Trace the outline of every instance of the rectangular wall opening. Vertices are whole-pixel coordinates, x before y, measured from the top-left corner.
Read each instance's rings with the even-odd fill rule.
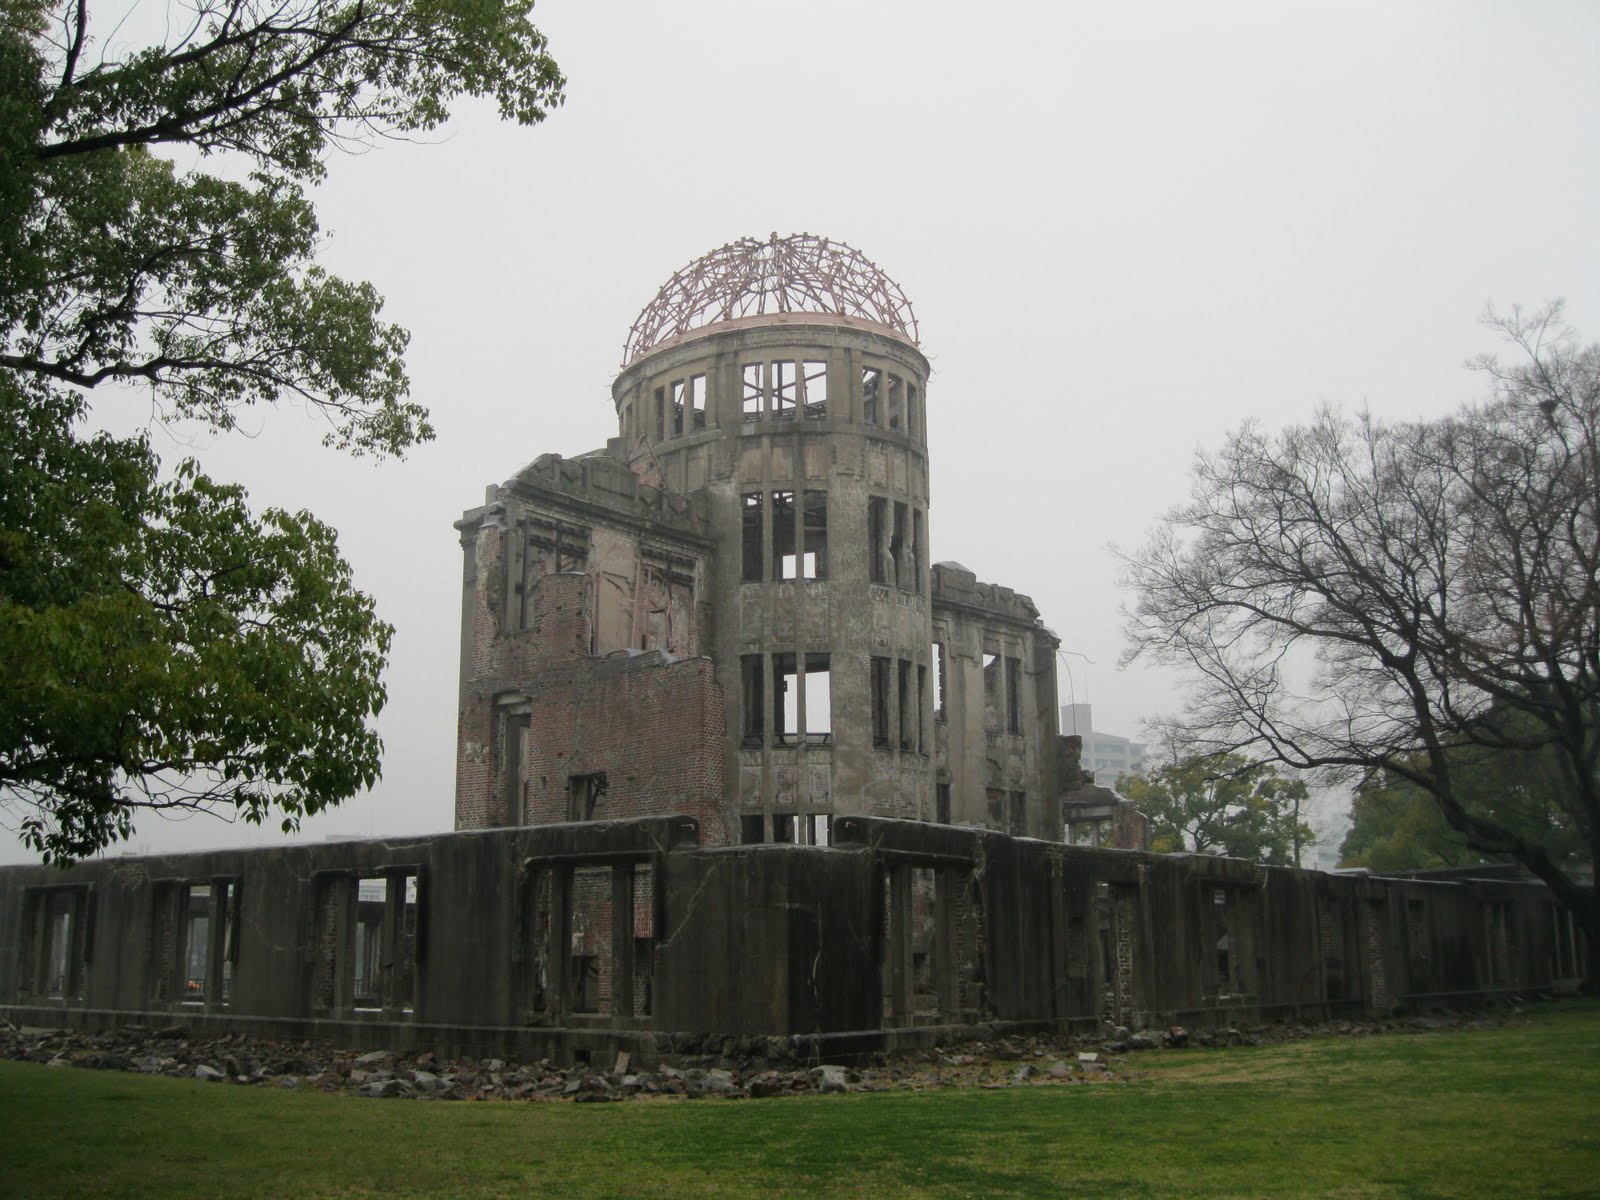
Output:
[[[910,545],[910,564],[913,590],[918,594],[922,594],[924,590],[923,577],[923,514],[919,509],[913,509]]]
[[[814,846],[828,846],[830,842],[830,815],[825,813],[813,813],[808,816],[809,830],[809,843]]]
[[[884,747],[889,744],[890,680],[891,660],[885,657],[871,657],[870,662],[871,735],[874,747]]]
[[[797,517],[794,491],[776,491],[771,494],[773,552],[771,578],[775,580],[796,579],[799,575],[799,549],[797,539]]]
[[[893,522],[889,552],[890,565],[892,569],[892,581],[897,587],[909,590],[910,584],[910,564],[907,544],[909,531],[908,506],[902,502],[895,502],[893,506]]]
[[[671,428],[673,437],[683,436],[685,430],[686,388],[684,381],[679,380],[671,383],[671,407],[672,419]]]
[[[944,643],[935,641],[933,645],[933,655],[935,675],[935,693],[936,705],[934,716],[935,722],[945,722],[947,718],[946,663],[946,648]]]
[[[601,1014],[609,1012],[613,980],[611,947],[613,939],[612,872],[609,867],[582,867],[573,870],[571,876],[571,927],[567,976],[568,1011],[578,1014]]]
[[[1025,836],[1027,832],[1026,809],[1026,792],[1013,790],[1009,794],[1008,819],[1008,832],[1014,836]]]
[[[808,419],[821,419],[827,415],[828,392],[827,387],[827,365],[825,361],[807,361],[802,364],[802,380],[805,415]]]
[[[828,517],[827,492],[808,490],[803,493],[803,577],[814,579],[823,579],[828,577]]]
[[[889,540],[889,530],[888,501],[881,497],[868,497],[868,512],[869,577],[872,583],[887,584],[894,578],[894,569]]]
[[[761,844],[764,839],[764,820],[762,814],[743,814],[740,818],[741,844]]]
[[[796,818],[794,813],[773,813],[772,818],[772,842],[794,844],[796,840]]]
[[[812,653],[805,656],[805,677],[804,734],[807,745],[825,745],[831,741],[831,688],[830,655],[823,653]]]
[[[748,422],[759,421],[763,414],[763,384],[762,377],[763,367],[761,363],[749,363],[743,365],[742,372],[743,383],[741,408],[742,420]]]
[[[665,440],[667,428],[667,410],[666,391],[665,387],[656,387],[654,391],[654,410],[655,438],[657,442]]]
[[[364,877],[357,880],[354,930],[355,946],[354,950],[353,1007],[358,1011],[375,1011],[383,1008],[382,983],[384,955],[384,922],[388,893],[387,880],[382,877]]]
[[[879,368],[864,367],[861,374],[863,406],[863,422],[870,425],[880,425],[880,414],[882,383],[882,372]]]
[[[746,493],[741,496],[742,530],[742,581],[747,582],[759,582],[764,580],[764,536],[762,495],[758,493]]]
[[[692,376],[689,382],[689,395],[691,414],[691,431],[703,430],[707,423],[706,408],[707,392],[706,375],[701,374]]]
[[[207,998],[207,983],[211,920],[211,887],[207,884],[194,884],[187,888],[185,899],[184,926],[184,951],[185,977],[182,993],[182,1002],[188,1004],[204,1004]]]
[[[742,745],[749,749],[763,746],[765,733],[764,654],[741,655],[742,706],[743,722]]]
[[[926,754],[931,753],[931,748],[927,743],[925,724],[923,715],[926,710],[927,688],[927,668],[919,663],[916,667],[916,690],[914,719],[916,728],[916,748],[919,753]]]
[[[1008,733],[1019,736],[1022,732],[1022,721],[1021,686],[1022,680],[1021,663],[1019,659],[1007,656],[1005,660],[1006,710],[1006,727]]]
[[[796,415],[798,404],[798,376],[795,363],[790,361],[778,361],[770,364],[772,375],[772,415],[780,420],[793,419]]]
[[[800,674],[797,657],[790,652],[772,655],[774,692],[773,719],[773,746],[791,745],[797,741],[800,728]]]
[[[915,727],[912,708],[913,691],[912,686],[912,671],[913,665],[910,661],[902,659],[898,661],[897,684],[898,716],[898,734],[899,746],[902,751],[912,751],[915,747]]]
[[[605,818],[604,800],[608,790],[608,778],[605,772],[584,773],[568,776],[568,820],[576,822],[592,821]]]
[[[905,429],[904,420],[905,388],[904,381],[897,375],[889,374],[886,392],[885,415],[885,426],[892,430],[901,430]]]
[[[982,656],[982,668],[984,703],[984,728],[987,733],[1000,733],[1002,726],[1003,701],[1000,658],[995,654],[985,652]]]

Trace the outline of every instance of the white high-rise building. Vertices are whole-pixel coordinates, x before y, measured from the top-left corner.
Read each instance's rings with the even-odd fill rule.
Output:
[[[1095,731],[1092,720],[1092,706],[1087,703],[1061,705],[1061,732],[1066,735],[1076,734],[1082,738],[1083,744],[1081,763],[1084,770],[1093,771],[1096,785],[1113,788],[1119,776],[1143,771],[1147,744],[1112,734]]]

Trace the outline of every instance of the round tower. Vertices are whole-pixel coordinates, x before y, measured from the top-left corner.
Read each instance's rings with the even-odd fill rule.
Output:
[[[733,822],[745,841],[825,842],[830,815],[853,813],[932,818],[936,666],[932,659],[925,396],[929,364],[919,349],[912,307],[899,286],[855,249],[821,237],[774,235],[769,240],[745,239],[713,251],[674,274],[633,324],[613,393],[625,450],[639,476],[670,491],[707,493],[716,544],[715,567],[701,608],[726,706],[728,741],[725,781]]]

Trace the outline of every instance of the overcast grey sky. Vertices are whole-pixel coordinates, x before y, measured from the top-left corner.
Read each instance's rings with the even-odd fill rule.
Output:
[[[246,482],[256,504],[308,507],[336,527],[359,580],[397,630],[381,729],[388,749],[381,788],[305,825],[302,837],[437,831],[451,827],[461,558],[451,522],[538,453],[592,450],[616,431],[608,392],[631,321],[677,267],[737,237],[808,231],[847,241],[878,263],[910,295],[934,372],[928,390],[933,554],[1031,595],[1072,656],[1061,696],[1093,703],[1097,728],[1136,736],[1140,720],[1177,707],[1171,679],[1114,667],[1121,648],[1113,542],[1131,547],[1184,491],[1190,457],[1246,418],[1281,426],[1333,401],[1397,419],[1441,414],[1483,390],[1463,361],[1495,344],[1477,322],[1484,305],[1567,297],[1572,322],[1600,339],[1600,3],[1564,2],[969,3],[544,0],[534,14],[570,80],[567,105],[533,130],[498,123],[489,106],[466,106],[443,135],[334,161],[319,200],[331,270],[375,283],[411,336],[413,395],[431,408],[439,441],[379,467],[319,449],[316,419],[286,409],[245,419],[254,435],[192,442],[211,474]],[[214,821],[145,819],[133,845],[145,851],[278,841],[278,834]],[[144,404],[134,392],[96,397],[97,406]],[[192,451],[159,435],[169,462]],[[28,857],[6,838],[0,859]]]

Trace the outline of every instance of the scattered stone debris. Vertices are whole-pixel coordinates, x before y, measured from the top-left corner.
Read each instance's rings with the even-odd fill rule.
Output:
[[[179,1027],[155,1029],[133,1026],[96,1034],[16,1026],[0,1017],[0,1058],[59,1066],[128,1071],[201,1080],[388,1099],[600,1102],[655,1098],[763,1099],[789,1095],[875,1092],[956,1087],[987,1088],[1106,1084],[1135,1078],[1138,1050],[1252,1046],[1323,1036],[1363,1036],[1455,1030],[1502,1024],[1522,1011],[1516,1007],[1498,1012],[1190,1031],[1181,1027],[1136,1033],[1110,1026],[1097,1036],[1011,1036],[875,1057],[862,1066],[804,1063],[781,1057],[686,1055],[652,1069],[634,1068],[629,1053],[618,1053],[609,1072],[589,1066],[561,1067],[546,1059],[523,1064],[494,1058],[442,1060],[431,1053],[341,1050],[309,1041],[272,1041],[236,1035],[199,1039]],[[787,1042],[775,1038],[757,1048],[779,1053]]]

